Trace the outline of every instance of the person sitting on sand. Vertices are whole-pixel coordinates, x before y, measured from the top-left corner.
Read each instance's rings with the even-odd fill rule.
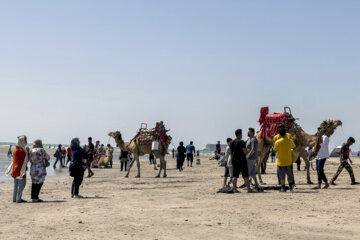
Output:
[[[88,154],[80,147],[80,142],[78,138],[74,138],[71,142],[72,158],[69,168],[69,174],[74,178],[73,181],[71,189],[71,197],[74,198],[82,198],[79,194],[79,190],[80,186],[82,183],[87,163],[88,158]]]
[[[18,139],[13,155],[13,160],[12,162],[6,171],[6,175],[9,175],[11,171],[11,175],[14,179],[13,202],[21,203],[26,201],[22,199],[22,193],[26,185],[26,179],[27,163],[30,155],[28,146],[26,148],[27,142],[27,137],[25,136],[19,136]]]
[[[31,181],[32,179],[31,196],[32,202],[41,202],[43,201],[39,199],[39,194],[45,180],[46,174],[47,176],[46,167],[50,165],[49,161],[50,157],[47,153],[43,148],[42,141],[38,139],[34,141],[34,143],[33,148],[30,155],[30,160],[31,164],[30,171]]]
[[[240,192],[237,189],[237,180],[239,177],[240,173],[241,173],[248,191],[248,193],[253,193],[253,190],[251,190],[250,185],[249,178],[247,161],[246,156],[248,153],[246,148],[246,144],[242,139],[242,130],[238,128],[235,132],[236,139],[233,140],[230,146],[231,152],[231,157],[233,169],[233,189],[234,193]]]
[[[274,149],[277,153],[277,160],[276,160],[278,176],[280,181],[281,187],[280,191],[282,192],[286,192],[285,181],[285,176],[287,175],[290,190],[292,191],[294,186],[294,180],[293,173],[291,168],[292,164],[292,150],[296,147],[294,143],[291,139],[286,136],[286,129],[284,128],[280,128],[279,130],[280,138],[276,141],[274,145]]]
[[[227,138],[226,143],[227,141],[227,146],[225,150],[224,163],[225,171],[224,175],[223,188],[226,188],[227,184],[227,180],[230,176],[230,180],[229,185],[232,180],[233,176],[233,168],[231,158],[231,152],[230,145],[232,141],[232,139],[231,138]]]
[[[355,143],[355,139],[352,137],[350,137],[347,141],[347,143],[343,144],[341,148],[341,153],[340,164],[337,171],[330,182],[331,185],[336,185],[335,182],[337,178],[345,167],[346,171],[347,170],[350,176],[351,180],[351,185],[359,184],[355,181],[355,177],[353,171],[353,170],[350,164],[352,164],[353,163],[351,159],[350,158],[350,146],[354,144]],[[349,165],[348,161],[349,159],[350,163]]]

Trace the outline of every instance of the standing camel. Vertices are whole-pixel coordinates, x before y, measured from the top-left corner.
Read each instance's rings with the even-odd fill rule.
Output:
[[[305,132],[300,126],[295,123],[294,127],[287,130],[292,135],[292,139],[297,147],[293,151],[293,163],[300,156],[304,161],[306,165],[307,173],[307,183],[312,184],[310,176],[310,162],[305,149],[308,147],[314,147],[318,139],[322,137],[326,132],[331,136],[335,131],[338,126],[342,126],[342,122],[339,120],[327,120],[323,121],[318,129],[317,133],[311,135]],[[274,143],[273,138],[270,137],[260,138],[260,132],[257,137],[259,143],[258,146],[258,153],[257,170],[259,179],[261,183],[263,183],[260,170],[261,163],[268,159],[265,159]]]
[[[110,132],[109,135],[115,139],[115,141],[120,148],[121,150],[133,153],[134,157],[129,166],[128,172],[127,173],[125,177],[129,177],[129,174],[133,164],[136,161],[137,164],[138,174],[135,178],[140,178],[140,164],[139,157],[148,154],[152,153],[154,155],[155,159],[155,161],[158,157],[160,160],[160,169],[158,175],[155,177],[160,177],[161,171],[164,170],[163,178],[167,177],[166,172],[166,164],[165,155],[168,154],[168,150],[165,145],[166,144],[161,143],[160,142],[158,151],[154,152],[153,153],[151,144],[144,145],[140,145],[138,142],[138,136],[134,139],[129,142],[124,142],[122,138],[121,133],[118,131],[115,132]],[[171,137],[169,136],[168,136],[166,145],[168,146],[171,141]],[[156,166],[156,161],[155,162],[155,168]]]

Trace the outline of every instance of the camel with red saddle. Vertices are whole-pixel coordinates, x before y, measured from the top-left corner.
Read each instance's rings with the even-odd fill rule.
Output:
[[[284,112],[280,114],[268,114],[268,107],[262,108],[259,122],[261,125],[261,129],[257,136],[258,144],[258,160],[256,165],[260,183],[263,183],[260,171],[261,163],[267,161],[266,156],[268,156],[270,150],[274,143],[273,137],[277,134],[279,125],[285,125],[288,133],[290,133],[294,142],[296,147],[293,151],[293,162],[297,160],[299,156],[303,159],[306,165],[307,173],[307,183],[312,184],[310,176],[310,162],[305,149],[308,147],[314,147],[320,137],[320,140],[324,134],[331,136],[335,131],[337,127],[342,125],[341,120],[327,120],[322,122],[315,134],[308,134],[297,124],[291,113],[290,108],[286,107],[284,108]]]
[[[168,146],[170,145],[172,138],[168,134],[166,137],[166,144],[161,140],[162,136],[157,135],[157,129],[155,128],[153,129],[140,129],[138,134],[129,142],[124,142],[121,135],[119,131],[114,132],[110,132],[108,135],[114,138],[117,144],[121,150],[133,153],[134,157],[129,166],[128,172],[125,177],[128,177],[133,164],[136,161],[137,164],[138,174],[135,178],[140,178],[140,164],[139,157],[148,154],[152,153],[154,155],[155,159],[160,158],[160,169],[158,175],[155,177],[159,177],[163,169],[164,171],[163,178],[167,177],[166,172],[166,164],[165,155],[168,154]],[[152,146],[152,142],[158,139],[160,136],[158,150],[153,152]],[[164,130],[163,133],[165,132],[168,130]]]

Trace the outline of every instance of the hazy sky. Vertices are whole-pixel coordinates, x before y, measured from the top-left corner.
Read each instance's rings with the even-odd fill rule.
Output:
[[[188,141],[194,140],[196,146],[203,148],[206,144],[232,137],[236,128],[259,127],[258,122],[260,107],[268,104],[271,112],[280,112],[286,104],[290,106],[295,117],[300,118],[298,122],[308,132],[314,132],[323,119],[341,119],[344,124],[343,129],[338,129],[331,141],[331,147],[340,144],[351,134],[359,141],[353,149],[357,151],[360,141],[360,114],[358,110],[360,82],[360,1],[219,1],[183,1],[129,1],[0,1],[0,99],[2,111],[0,129],[0,141],[15,141],[18,135],[25,134],[32,140],[40,138],[47,143],[69,143],[72,137],[80,137],[83,144],[88,136],[108,142],[107,132],[120,129],[126,141],[132,138],[143,121],[152,126],[162,119],[170,129],[176,146],[180,140]]]

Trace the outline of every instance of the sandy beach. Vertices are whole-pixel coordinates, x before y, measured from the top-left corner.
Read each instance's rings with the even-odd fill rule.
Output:
[[[313,185],[305,185],[305,171],[295,172],[298,188],[294,193],[283,193],[273,190],[268,190],[264,193],[248,194],[243,191],[238,194],[224,194],[216,193],[221,185],[223,168],[217,166],[216,162],[201,158],[201,165],[196,165],[192,168],[187,168],[181,173],[175,169],[175,160],[168,159],[168,178],[154,178],[157,172],[146,162],[142,162],[142,179],[136,179],[134,170],[128,179],[124,178],[124,173],[119,171],[119,164],[117,160],[113,169],[95,169],[95,177],[85,179],[80,191],[85,199],[71,199],[70,192],[72,178],[68,176],[48,177],[39,196],[46,202],[16,204],[11,201],[13,181],[1,182],[0,211],[3,216],[0,220],[0,239],[154,239],[301,239],[358,239],[360,232],[359,198],[360,186],[351,186],[348,173],[344,171],[337,181],[338,185],[326,190],[312,190]],[[264,175],[265,186],[276,183],[275,165],[271,162],[268,166],[268,174]],[[339,159],[330,159],[327,164],[325,170],[329,178],[335,173]],[[29,179],[23,195],[23,199],[30,200],[30,189],[31,183]],[[360,177],[359,159],[355,159],[354,170],[356,177]],[[312,180],[316,183],[316,172],[312,170]]]

